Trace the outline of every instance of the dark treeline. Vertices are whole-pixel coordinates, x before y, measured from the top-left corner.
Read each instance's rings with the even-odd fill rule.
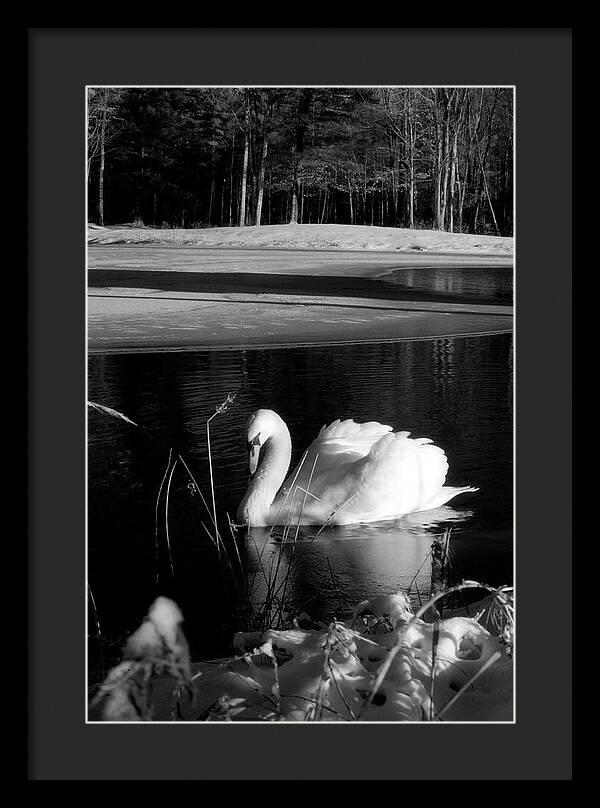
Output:
[[[89,90],[88,145],[89,219],[99,224],[133,223],[157,227],[198,227],[301,223],[331,223],[426,228],[460,232],[512,235],[513,209],[513,92],[504,88],[262,88],[218,89],[97,88]]]

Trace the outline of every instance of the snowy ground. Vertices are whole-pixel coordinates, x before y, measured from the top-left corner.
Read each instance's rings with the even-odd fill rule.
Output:
[[[387,227],[322,224],[303,224],[299,225],[273,225],[257,227],[232,227],[197,229],[164,229],[123,227],[89,228],[88,235],[88,244],[146,244],[190,246],[307,249],[379,250],[388,250],[412,252],[468,252],[478,254],[490,254],[509,255],[513,253],[513,238],[483,235],[453,234],[430,230],[415,230]]]
[[[91,721],[139,721],[141,706],[144,720],[173,721],[347,721],[389,722],[456,721],[512,723],[513,719],[512,598],[507,591],[465,609],[447,613],[435,624],[420,619],[426,605],[415,614],[405,593],[381,595],[356,605],[352,619],[312,628],[235,634],[236,657],[190,665],[188,646],[180,627],[183,617],[176,604],[161,596],[154,602],[144,623],[130,636],[124,649],[124,660],[110,672],[88,716]],[[152,672],[160,677],[153,681],[151,700],[145,707],[139,688]],[[175,679],[160,676],[166,668]],[[190,688],[176,687],[186,680]]]
[[[323,344],[381,341],[504,332],[512,329],[512,317],[507,307],[407,302],[398,304],[391,301],[329,298],[305,300],[278,295],[260,296],[259,302],[251,296],[186,293],[171,297],[162,292],[158,298],[146,289],[129,289],[127,298],[118,295],[124,290],[104,289],[101,296],[90,297],[88,315],[89,348],[91,352],[123,350],[178,350],[196,348],[240,348],[245,346]]]
[[[354,247],[361,239],[353,230],[389,231],[398,237],[409,232],[380,228],[349,228],[343,249],[299,249],[197,246],[186,244],[91,244],[88,254],[88,334],[90,351],[168,349],[340,343],[350,341],[386,340],[497,332],[512,330],[512,307],[422,296],[418,300],[393,288],[394,273],[407,269],[457,267],[512,267],[512,253],[469,248],[469,237],[459,236],[461,252],[392,251],[385,249],[359,249]],[[213,234],[217,231],[140,231],[129,229],[126,235],[160,234]],[[455,236],[417,231],[439,244]],[[124,231],[94,230],[90,233],[110,236]]]

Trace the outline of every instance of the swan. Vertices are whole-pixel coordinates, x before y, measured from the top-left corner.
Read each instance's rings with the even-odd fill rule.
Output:
[[[239,523],[256,527],[280,524],[357,524],[396,519],[411,513],[438,508],[459,494],[479,490],[472,487],[444,487],[449,464],[444,451],[427,438],[409,438],[410,432],[393,432],[392,427],[375,422],[357,423],[352,419],[334,421],[321,429],[296,468],[286,479],[291,460],[292,446],[289,429],[281,417],[271,409],[259,409],[249,416],[247,427],[250,481],[237,513]]]

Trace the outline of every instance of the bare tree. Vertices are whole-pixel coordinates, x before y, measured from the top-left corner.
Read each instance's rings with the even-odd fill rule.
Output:
[[[289,224],[298,224],[299,195],[299,173],[304,151],[304,139],[308,121],[308,117],[314,92],[314,88],[303,88],[299,95],[297,111],[297,117],[295,131],[295,138],[292,146],[293,162],[293,170],[291,194],[292,198],[291,210]]]
[[[87,169],[89,175],[94,160],[98,157],[98,224],[104,226],[104,187],[107,145],[118,136],[121,129],[118,105],[122,92],[119,88],[89,88],[88,93],[88,136]]]
[[[267,90],[263,98],[264,109],[262,115],[263,120],[262,131],[262,142],[257,183],[257,199],[255,225],[260,227],[261,223],[264,191],[264,184],[268,149],[269,137],[269,131],[275,100],[272,91]]]
[[[239,227],[245,226],[246,222],[247,186],[248,168],[250,141],[250,90],[246,89],[244,92],[245,118],[244,133],[244,143],[243,162],[241,182],[240,201],[240,206]]]

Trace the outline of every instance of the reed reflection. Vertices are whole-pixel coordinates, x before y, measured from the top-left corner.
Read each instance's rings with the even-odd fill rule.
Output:
[[[316,527],[268,528],[252,528],[246,536],[249,589],[248,594],[254,609],[258,609],[268,598],[273,598],[275,610],[280,602],[283,611],[292,617],[304,613],[315,619],[346,611],[361,600],[380,594],[411,589],[415,599],[430,592],[431,576],[430,551],[432,543],[449,528],[467,522],[473,515],[472,510],[458,510],[445,506],[432,511],[412,514],[394,521],[320,529]]]

